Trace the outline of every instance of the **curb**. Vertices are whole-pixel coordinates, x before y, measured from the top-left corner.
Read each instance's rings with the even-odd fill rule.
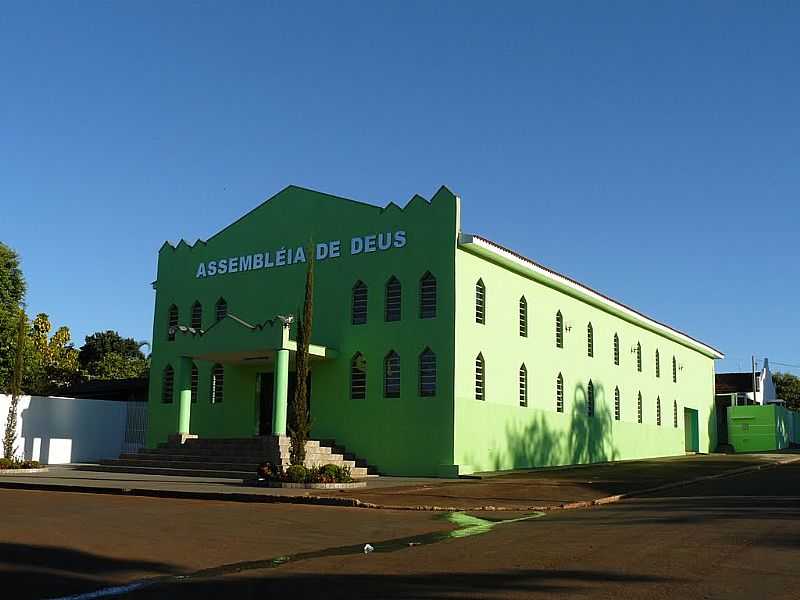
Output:
[[[226,501],[273,504],[290,504],[332,506],[403,511],[448,512],[472,511],[523,512],[535,511],[546,512],[587,508],[615,503],[625,499],[640,497],[656,492],[688,486],[700,482],[734,476],[742,473],[772,468],[791,463],[800,462],[800,457],[734,469],[724,472],[661,485],[625,493],[589,500],[543,506],[495,506],[491,505],[470,507],[425,505],[407,506],[387,505],[365,502],[357,498],[348,498],[304,495],[300,496],[286,496],[236,492],[225,493],[151,489],[83,486],[74,486],[62,484],[40,484],[0,481],[0,489],[16,489],[129,496],[140,497]]]

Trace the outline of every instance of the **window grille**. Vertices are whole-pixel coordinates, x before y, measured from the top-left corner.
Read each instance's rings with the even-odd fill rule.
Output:
[[[620,364],[620,343],[618,335],[615,332],[613,343],[613,357],[615,366]]]
[[[192,364],[191,373],[191,380],[190,384],[191,396],[191,402],[196,403],[198,399],[198,395],[199,375],[198,367],[194,364]]]
[[[658,349],[657,349],[655,353],[655,369],[656,377],[660,379],[660,355]]]
[[[191,313],[190,327],[196,330],[200,330],[202,327],[202,306],[199,301],[195,301],[192,306]]]
[[[174,371],[171,365],[167,365],[164,369],[162,383],[162,403],[173,403],[174,379]]]
[[[660,397],[657,397],[656,406],[656,420],[657,426],[661,426],[662,423],[661,418],[661,406]]]
[[[528,337],[528,323],[527,306],[527,302],[524,296],[522,296],[519,301],[519,335],[522,337]]]
[[[561,311],[558,311],[556,315],[556,348],[563,348],[563,317]]]
[[[563,377],[560,372],[557,377],[556,388],[556,411],[562,413],[564,412],[564,388]]]
[[[619,388],[615,386],[615,398],[614,413],[614,417],[617,421],[621,420],[621,402]]]
[[[587,357],[593,357],[594,340],[593,337],[593,327],[590,321],[587,326]]]
[[[638,423],[642,423],[643,421],[643,404],[641,392],[638,393],[637,404],[637,419]]]
[[[475,297],[476,323],[481,324],[485,324],[486,296],[486,288],[481,278],[476,282]]]
[[[400,369],[400,356],[393,350],[388,353],[384,359],[384,398],[399,398],[401,386]]]
[[[673,422],[674,428],[678,428],[678,412],[677,401],[675,400],[673,404]]]
[[[595,412],[595,406],[594,389],[592,381],[590,380],[587,387],[587,417],[593,417]]]
[[[220,298],[217,302],[215,306],[215,315],[216,321],[220,321],[226,317],[228,313],[228,306],[226,301],[224,298]]]
[[[519,369],[519,400],[520,406],[525,407],[528,405],[528,394],[527,371],[525,364],[523,363]]]
[[[475,363],[475,400],[485,400],[485,364],[483,356],[479,353],[476,358]]]
[[[426,272],[420,280],[419,287],[419,305],[420,318],[424,319],[436,317],[437,309],[437,283],[436,279],[430,272]]]
[[[427,346],[419,356],[419,395],[423,397],[436,396],[437,365],[436,367],[436,354]]]
[[[366,398],[366,361],[363,355],[358,351],[351,360],[350,398],[356,400],[362,400]]]
[[[352,289],[351,318],[352,325],[367,324],[367,309],[368,291],[367,287],[363,282],[359,280],[354,285]]]
[[[636,352],[637,369],[638,373],[642,371],[642,350],[641,345],[638,341],[637,343]]]
[[[388,281],[385,288],[385,322],[399,321],[401,318],[401,297],[402,291],[400,282],[396,277],[392,276]]]
[[[178,308],[174,303],[169,307],[168,314],[168,341],[175,341],[176,329],[178,325],[179,315]]]
[[[673,383],[677,383],[677,364],[675,356],[674,355],[672,361]]]
[[[213,404],[222,403],[224,398],[224,369],[222,365],[217,364],[212,368],[211,403]]]

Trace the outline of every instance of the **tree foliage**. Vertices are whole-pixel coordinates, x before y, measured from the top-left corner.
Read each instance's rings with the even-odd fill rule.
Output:
[[[11,400],[9,407],[3,439],[3,457],[10,460],[15,457],[16,450],[15,446],[17,426],[17,417],[19,397],[22,393],[22,380],[25,361],[25,346],[26,338],[25,333],[27,321],[24,309],[20,308],[17,311],[17,323],[15,341],[15,357],[11,383]]]
[[[796,410],[800,410],[800,377],[787,373],[777,372],[772,374],[773,381],[775,385],[777,398],[785,401],[787,408]]]
[[[17,328],[19,311],[22,306],[26,289],[26,285],[20,265],[18,254],[0,241],[0,393],[11,391],[12,375],[16,353],[15,339]]]
[[[23,387],[26,392],[37,395],[48,395],[64,389],[77,382],[79,378],[78,352],[71,342],[70,329],[62,325],[52,336],[49,335],[52,328],[48,315],[40,312],[33,321],[28,333],[28,348],[26,348],[26,367],[23,379]]]
[[[297,324],[296,381],[295,393],[292,402],[290,430],[291,443],[290,450],[290,460],[292,465],[302,465],[305,460],[305,445],[310,435],[311,421],[309,410],[308,386],[309,362],[309,349],[312,329],[313,313],[314,267],[313,244],[308,253],[309,259],[307,264],[304,305],[302,317],[298,319]]]
[[[132,338],[123,338],[117,331],[107,330],[102,332],[97,332],[85,338],[85,344],[81,347],[78,357],[81,368],[87,377],[93,379],[121,379],[141,377],[145,375],[147,370],[147,361],[140,349],[141,344]]]

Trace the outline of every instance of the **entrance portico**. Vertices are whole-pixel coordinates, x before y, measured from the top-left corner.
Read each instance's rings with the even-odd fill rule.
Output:
[[[271,435],[285,437],[287,430],[288,401],[290,370],[297,348],[297,341],[290,338],[292,317],[277,317],[260,325],[252,325],[233,315],[229,314],[205,331],[193,331],[188,328],[178,328],[178,333],[185,334],[184,342],[187,352],[181,356],[176,368],[176,383],[179,401],[178,419],[176,424],[178,437],[184,439],[191,434],[192,374],[193,366],[201,361],[219,365],[229,365],[241,367],[261,367],[272,375]],[[308,349],[312,368],[315,361],[334,359],[337,353],[325,346],[312,343]],[[237,344],[240,349],[233,349]]]

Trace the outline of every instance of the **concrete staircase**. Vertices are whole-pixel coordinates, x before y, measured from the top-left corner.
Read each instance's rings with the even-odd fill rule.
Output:
[[[289,437],[264,436],[248,438],[199,438],[186,440],[183,444],[163,443],[154,449],[142,449],[136,453],[122,453],[119,458],[99,461],[103,470],[143,474],[239,479],[255,479],[258,464],[267,461],[289,466]],[[306,444],[306,467],[330,464],[350,467],[351,476],[355,479],[377,476],[377,470],[333,441],[329,444],[310,439]]]

